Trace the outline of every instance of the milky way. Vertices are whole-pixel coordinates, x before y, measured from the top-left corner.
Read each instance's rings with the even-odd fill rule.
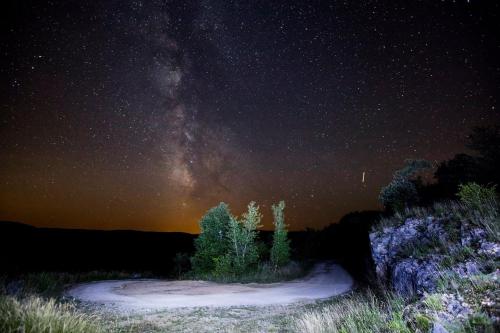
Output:
[[[251,199],[260,203],[269,227],[270,204],[283,198],[287,203],[287,220],[292,229],[318,228],[336,221],[348,211],[378,208],[377,193],[406,158],[423,158],[437,162],[464,150],[465,137],[472,127],[499,122],[500,58],[498,27],[499,4],[481,1],[361,2],[321,1],[152,1],[99,1],[8,2],[2,35],[0,158],[0,219],[16,220],[37,225],[88,228],[198,231],[196,222],[207,209],[223,200],[238,214]]]

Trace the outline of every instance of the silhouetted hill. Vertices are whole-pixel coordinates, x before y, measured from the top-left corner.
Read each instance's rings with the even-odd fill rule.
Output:
[[[34,227],[26,224],[8,221],[0,221],[0,272],[15,273],[35,271],[65,271],[116,270],[136,272],[147,271],[162,275],[170,273],[173,267],[173,259],[176,253],[183,252],[191,254],[194,250],[193,241],[197,235],[178,232],[153,232],[118,230],[113,231],[43,228]],[[371,254],[368,234],[372,223],[379,218],[380,212],[356,212],[348,214],[337,223],[328,226],[321,230],[310,230],[289,232],[292,250],[292,257],[296,259],[333,259],[341,263],[360,281],[367,280],[372,272]],[[261,231],[258,238],[270,248],[272,242],[272,231]]]
[[[121,230],[109,231],[45,228],[39,228],[20,223],[8,221],[0,221],[0,271],[8,272],[41,271],[57,270],[64,271],[111,270],[142,271],[150,271],[161,274],[168,273],[172,266],[172,259],[176,252],[192,252],[194,235],[177,232],[157,232],[125,231]]]

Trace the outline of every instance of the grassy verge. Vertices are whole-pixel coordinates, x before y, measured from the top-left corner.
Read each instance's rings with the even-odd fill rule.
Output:
[[[79,312],[71,304],[61,304],[52,299],[47,300],[39,297],[33,296],[25,298],[18,298],[11,296],[0,296],[0,332],[11,333],[17,332],[30,333],[30,332],[37,333],[43,332],[52,333],[63,333],[67,332],[75,333],[86,332],[90,333],[105,332],[97,323],[96,317]]]
[[[184,275],[182,279],[204,280],[225,283],[271,283],[283,281],[287,281],[303,277],[308,274],[312,267],[312,263],[306,262],[292,262],[285,266],[277,269],[266,263],[259,264],[256,269],[245,272],[241,274],[228,274],[220,275],[212,273],[200,273],[190,272]]]
[[[378,297],[370,291],[354,293],[338,299],[331,304],[318,309],[311,310],[304,313],[295,320],[294,331],[308,333],[332,333],[336,332],[343,333],[351,332],[364,333],[383,333],[396,332],[401,333],[412,332],[407,326],[403,315],[405,304],[403,299],[390,294]]]
[[[44,333],[115,332],[135,332],[131,329],[123,330],[118,327],[116,322],[110,318],[103,319],[95,314],[78,310],[73,303],[61,298],[64,289],[70,284],[100,280],[137,278],[138,274],[114,271],[110,272],[100,271],[82,273],[50,272],[29,273],[15,278],[0,275],[0,332],[4,333]],[[151,274],[141,274],[141,278]]]

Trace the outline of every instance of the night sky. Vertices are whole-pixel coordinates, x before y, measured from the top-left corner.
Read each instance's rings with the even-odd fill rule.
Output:
[[[287,204],[286,217],[291,229],[321,228],[351,211],[378,208],[377,194],[407,157],[440,161],[464,150],[465,137],[472,127],[499,122],[500,66],[499,4],[495,1],[303,1],[117,1],[7,1],[2,11],[0,117],[0,220],[15,220],[39,226],[198,232],[197,222],[204,212],[221,201],[229,203],[234,213],[239,214],[250,200],[258,201],[270,227],[270,204],[284,198]]]

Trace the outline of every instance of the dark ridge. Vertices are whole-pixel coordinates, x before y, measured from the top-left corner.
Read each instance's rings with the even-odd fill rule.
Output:
[[[0,269],[5,273],[12,273],[38,271],[80,271],[101,270],[148,271],[158,274],[168,274],[173,266],[172,260],[177,252],[192,252],[194,235],[178,232],[152,232],[121,230],[110,231],[46,228],[39,228],[20,223],[8,221],[0,221],[0,259],[2,264]]]

